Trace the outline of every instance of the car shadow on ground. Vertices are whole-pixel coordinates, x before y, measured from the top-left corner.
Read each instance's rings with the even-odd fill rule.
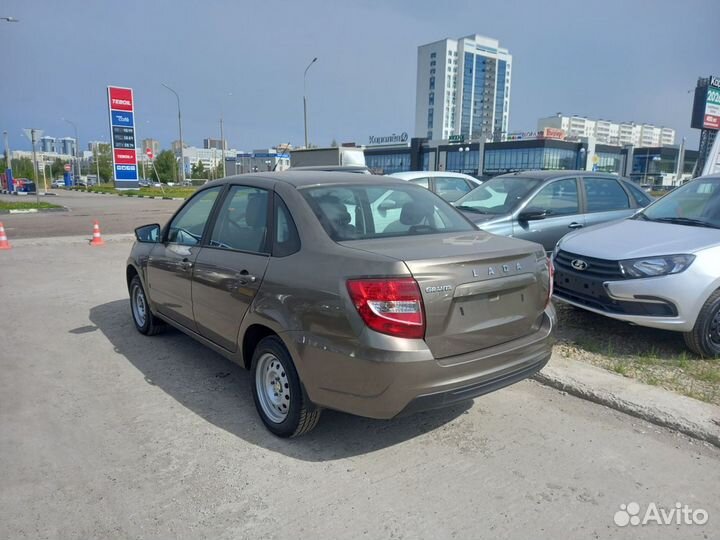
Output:
[[[118,300],[90,308],[90,319],[114,346],[116,352],[122,355],[144,375],[146,383],[157,386],[181,404],[212,424],[253,444],[299,459],[309,461],[327,461],[368,453],[401,443],[445,425],[467,411],[474,403],[469,400],[451,407],[387,421],[368,419],[333,411],[324,411],[319,424],[311,433],[296,439],[286,440],[275,437],[266,430],[257,415],[252,397],[250,372],[210,350],[179,331],[170,328],[163,334],[151,337],[143,336],[136,331],[131,318],[128,300]]]

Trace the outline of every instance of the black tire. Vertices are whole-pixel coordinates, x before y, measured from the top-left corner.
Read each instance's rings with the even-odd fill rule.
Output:
[[[129,286],[130,298],[131,315],[136,328],[140,333],[150,336],[155,335],[163,331],[166,327],[165,323],[154,315],[151,310],[141,280],[136,274],[132,279]],[[139,310],[140,301],[142,301],[144,308]],[[144,318],[141,314],[140,311],[144,312]]]
[[[684,337],[687,347],[700,356],[708,358],[715,358],[720,357],[720,289],[718,289],[708,298],[700,312],[692,331],[684,333]]]
[[[252,359],[252,373],[251,382],[253,397],[258,414],[269,431],[280,437],[286,438],[299,436],[309,432],[317,425],[322,410],[314,405],[309,399],[301,383],[293,362],[288,351],[280,339],[275,336],[270,336],[261,340],[255,349]],[[261,397],[259,387],[266,389],[265,381],[276,372],[278,389],[286,388],[281,393],[288,399],[281,403],[271,403],[272,398],[266,393]],[[271,408],[270,413],[266,412],[265,407]],[[277,416],[271,417],[272,412]],[[279,396],[274,393],[275,399]],[[288,395],[283,393],[289,391]]]

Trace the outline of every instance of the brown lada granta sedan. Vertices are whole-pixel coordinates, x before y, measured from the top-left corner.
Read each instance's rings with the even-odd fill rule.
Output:
[[[270,431],[281,437],[301,435],[316,426],[323,407],[379,419],[450,405],[510,385],[539,371],[550,358],[555,314],[550,301],[552,268],[541,245],[482,232],[436,194],[402,180],[335,172],[289,172],[234,176],[206,184],[181,207],[165,227],[150,225],[138,228],[126,271],[133,320],[139,332],[152,336],[169,323],[252,372],[252,394],[261,419]]]

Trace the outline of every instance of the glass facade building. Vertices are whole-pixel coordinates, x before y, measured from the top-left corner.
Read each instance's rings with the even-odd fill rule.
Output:
[[[365,157],[367,166],[375,173],[385,174],[389,174],[411,170],[411,155],[408,147],[408,151],[389,153],[380,153],[376,154],[366,151]]]
[[[524,170],[566,170],[578,168],[580,156],[580,145],[574,143],[552,142],[540,140],[527,140],[499,143],[489,143],[485,145],[484,159],[482,171],[484,175],[493,175]]]

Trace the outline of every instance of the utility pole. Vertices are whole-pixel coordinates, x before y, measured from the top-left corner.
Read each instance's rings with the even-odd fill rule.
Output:
[[[96,166],[96,177],[97,183],[99,186],[100,182],[99,165],[100,151],[99,144],[97,141],[93,146],[94,154],[94,158]]]
[[[221,116],[220,121],[220,133],[221,141],[222,165],[223,177],[227,176],[226,172],[225,155],[225,150],[226,150],[225,146],[224,133],[223,123],[223,119]]]
[[[307,98],[306,83],[307,73],[311,66],[318,60],[315,56],[305,69],[303,79],[303,99],[304,121],[304,130],[305,146],[307,149],[309,144],[308,139],[307,114]]]
[[[184,158],[184,146],[182,133],[181,110],[180,103],[180,99],[178,93],[173,89],[167,85],[163,83],[161,83],[164,87],[171,91],[175,95],[177,102],[178,114],[178,118],[180,145],[180,157],[179,178],[181,185],[185,183]]]
[[[5,157],[6,163],[6,168],[9,169],[11,168],[11,158],[8,139],[8,132],[3,130],[4,144]]]
[[[35,187],[36,195],[36,201],[39,206],[39,182],[37,166],[36,145],[36,129],[32,128],[30,129],[31,137],[32,148],[33,162],[33,171]]]

